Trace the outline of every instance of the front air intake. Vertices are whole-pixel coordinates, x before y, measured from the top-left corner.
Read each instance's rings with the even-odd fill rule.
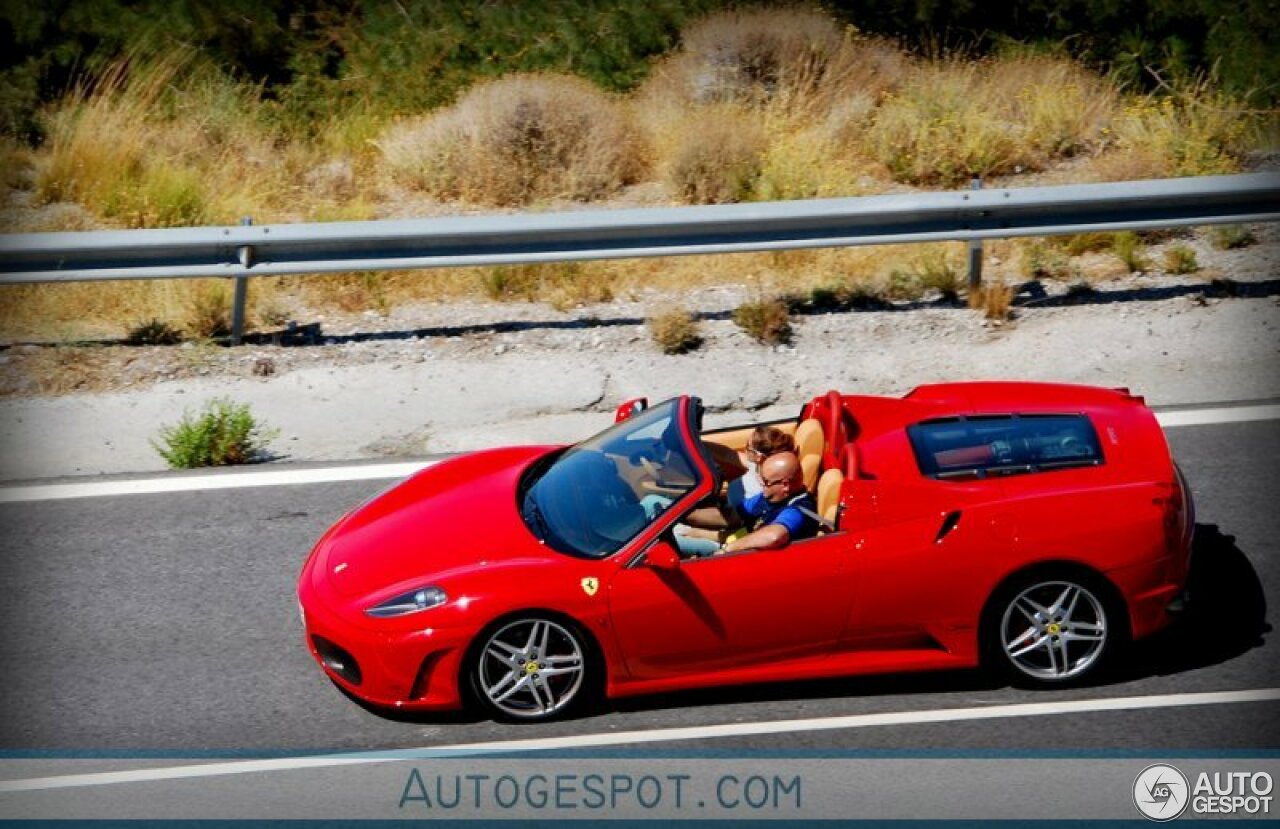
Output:
[[[351,684],[357,686],[362,683],[362,675],[358,664],[354,657],[344,649],[332,642],[318,635],[312,635],[312,641],[323,665]]]

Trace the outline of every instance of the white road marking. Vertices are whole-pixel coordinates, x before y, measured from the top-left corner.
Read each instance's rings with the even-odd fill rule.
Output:
[[[7,503],[137,494],[150,494],[289,485],[404,478],[439,461],[397,463],[282,470],[250,470],[210,475],[162,476],[113,481],[84,481],[0,487],[0,503]]]
[[[1280,700],[1280,688],[1252,690],[1059,701],[855,715],[797,720],[728,724],[449,745],[406,749],[258,760],[219,762],[115,772],[86,773],[0,781],[0,793],[21,792],[295,770],[504,753],[618,746],[884,726],[905,725],[1208,705],[1266,702]]]
[[[257,487],[403,478],[438,461],[369,464],[286,470],[249,470],[208,475],[156,476],[137,479],[0,486],[0,503],[11,503],[136,494],[152,494]],[[1280,404],[1259,405],[1175,411],[1157,413],[1157,419],[1164,428],[1280,419]]]
[[[1157,412],[1157,419],[1163,428],[1187,426],[1245,422],[1280,419],[1280,404],[1262,405],[1162,412]]]

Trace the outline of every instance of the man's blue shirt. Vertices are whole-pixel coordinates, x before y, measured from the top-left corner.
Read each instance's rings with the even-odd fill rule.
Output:
[[[779,505],[765,500],[763,493],[753,495],[736,508],[749,529],[753,529],[776,523],[787,528],[791,542],[815,536],[819,528],[816,505],[811,495],[803,490]]]

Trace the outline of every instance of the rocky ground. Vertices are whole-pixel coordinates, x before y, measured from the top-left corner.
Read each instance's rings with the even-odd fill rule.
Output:
[[[731,321],[731,310],[751,295],[746,285],[705,289],[679,299],[700,313],[704,345],[689,354],[667,357],[655,346],[643,321],[662,298],[650,296],[561,312],[540,304],[468,302],[400,307],[390,313],[312,317],[292,333],[233,348],[206,345],[58,347],[13,343],[0,351],[0,478],[12,480],[79,474],[158,471],[165,465],[150,443],[159,428],[217,396],[250,404],[255,415],[280,432],[269,448],[277,459],[317,461],[414,456],[512,442],[573,441],[606,425],[614,405],[629,397],[698,393],[720,423],[790,415],[805,399],[830,388],[867,393],[901,393],[920,383],[973,378],[1022,378],[1128,386],[1160,405],[1280,398],[1280,227],[1255,225],[1258,244],[1225,252],[1210,246],[1204,233],[1180,240],[1195,248],[1202,270],[1182,277],[1146,272],[1098,284],[1090,293],[1050,280],[1021,285],[1011,322],[996,325],[972,310],[938,301],[904,304],[891,309],[804,314],[795,319],[796,336],[789,346],[758,345]]]

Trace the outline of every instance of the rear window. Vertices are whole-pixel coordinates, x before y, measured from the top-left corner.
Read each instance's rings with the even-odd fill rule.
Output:
[[[1084,415],[997,415],[950,418],[927,421],[909,426],[907,430],[922,474],[940,479],[979,478],[995,475],[1022,474],[1101,464],[1103,460],[1100,444],[1092,424]]]

